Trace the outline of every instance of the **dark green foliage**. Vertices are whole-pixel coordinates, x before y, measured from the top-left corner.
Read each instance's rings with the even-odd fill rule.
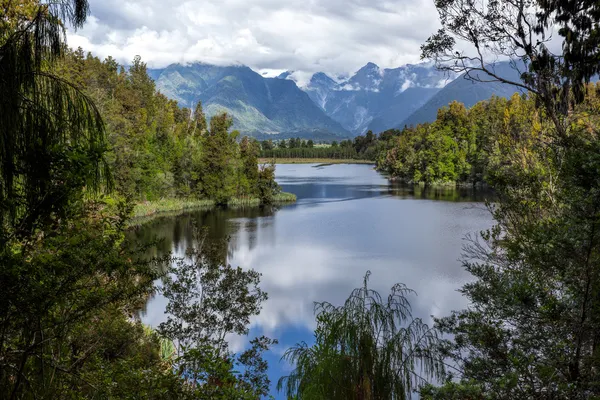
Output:
[[[46,227],[43,236],[30,237],[25,241],[12,241],[3,246],[0,255],[0,284],[3,288],[0,294],[0,392],[8,398],[55,398],[68,397],[77,393],[117,393],[107,382],[114,380],[120,382],[119,390],[133,392],[139,383],[124,378],[148,371],[149,375],[164,376],[165,382],[156,381],[151,384],[160,386],[166,383],[170,375],[159,369],[158,346],[151,337],[140,336],[138,327],[127,318],[144,302],[156,277],[147,263],[136,261],[135,255],[126,251],[127,247],[122,238],[124,223],[122,218],[107,217],[86,208],[77,213],[72,209],[69,219],[52,228]]]
[[[64,17],[76,27],[81,26],[87,14],[88,5],[86,0],[75,0],[44,5],[34,2],[24,2],[22,9],[8,1],[0,5],[0,73],[0,159],[0,225],[16,228],[19,234],[27,234],[39,223],[48,223],[48,218],[63,215],[70,195],[85,186],[89,189],[98,189],[106,173],[102,158],[104,143],[104,127],[98,111],[92,102],[74,86],[53,74],[52,68],[63,54],[65,32],[58,18]],[[64,167],[72,169],[58,176]]]
[[[221,205],[225,205],[229,199],[233,197],[235,193],[235,178],[236,142],[237,132],[229,134],[229,129],[232,124],[231,118],[226,114],[222,114],[212,118],[210,124],[210,129],[208,133],[202,137],[202,153],[200,161],[200,174],[199,192],[200,196],[214,200]]]
[[[257,186],[258,190],[258,196],[262,204],[268,205],[273,203],[274,196],[280,192],[280,188],[279,187],[274,180],[275,176],[275,165],[271,163],[271,164],[262,165],[259,169],[258,176],[258,182]]]
[[[497,225],[467,247],[464,262],[466,269],[476,277],[475,281],[464,286],[462,292],[469,298],[471,306],[437,322],[437,326],[454,337],[443,346],[456,370],[459,380],[449,381],[441,388],[428,387],[425,398],[446,399],[449,392],[454,394],[452,398],[470,398],[468,393],[479,393],[475,398],[491,399],[526,398],[553,399],[590,399],[600,397],[600,385],[598,344],[600,328],[600,269],[598,228],[600,151],[598,135],[598,106],[597,87],[589,86],[587,100],[575,110],[569,132],[569,145],[552,146],[554,134],[551,130],[520,132],[521,138],[515,137],[510,154],[505,154],[501,167],[489,176],[500,200],[491,208]]]
[[[259,142],[246,136],[241,141],[239,145],[240,153],[240,159],[241,165],[237,172],[239,176],[238,180],[237,197],[248,196],[255,196],[260,189],[258,188],[259,172],[258,160],[257,158],[260,148]]]
[[[413,391],[425,382],[427,378],[440,377],[444,369],[440,356],[434,351],[439,341],[436,329],[431,329],[419,319],[413,319],[410,304],[406,296],[413,292],[401,284],[394,285],[387,299],[383,299],[378,292],[368,288],[369,271],[365,277],[363,287],[354,290],[343,306],[336,307],[328,303],[316,303],[317,325],[314,345],[309,347],[306,343],[301,343],[286,351],[284,358],[295,365],[294,372],[278,381],[278,389],[283,389],[289,398],[308,399],[366,399],[410,399]]]
[[[205,134],[207,126],[206,118],[203,111],[201,102],[198,102],[194,112],[192,121],[190,125],[191,131],[192,136]]]

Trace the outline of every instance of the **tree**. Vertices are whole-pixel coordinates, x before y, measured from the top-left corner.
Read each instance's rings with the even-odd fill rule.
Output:
[[[504,2],[449,1],[437,3],[444,29],[431,37],[423,47],[423,54],[456,71],[483,72],[493,79],[503,81],[485,61],[488,55],[510,56],[525,66],[520,82],[508,82],[532,92],[537,107],[530,107],[515,96],[506,109],[496,144],[502,156],[488,172],[488,180],[497,194],[497,200],[491,209],[497,225],[467,247],[464,265],[477,279],[462,288],[472,305],[436,322],[437,326],[455,338],[443,347],[456,369],[443,386],[426,388],[421,394],[425,399],[460,398],[502,399],[508,398],[583,399],[599,397],[598,350],[600,274],[598,229],[600,149],[598,131],[596,86],[585,85],[598,70],[598,22],[600,15],[597,2],[547,1],[519,1]],[[547,47],[548,34],[554,25],[558,26],[562,42],[562,54],[552,54]],[[474,44],[476,55],[470,57],[454,48],[456,37]]]
[[[202,103],[199,101],[196,106],[193,116],[191,126],[191,136],[196,134],[201,135],[205,133],[207,126],[206,118],[203,111],[202,107]]]
[[[477,279],[463,287],[462,292],[470,301],[471,306],[435,322],[441,330],[452,335],[454,340],[446,342],[444,349],[456,369],[441,388],[428,387],[423,394],[425,399],[468,398],[474,392],[481,399],[529,398],[550,399],[586,399],[600,396],[598,342],[600,301],[596,295],[600,290],[599,229],[597,217],[600,206],[598,174],[600,147],[598,139],[597,117],[591,112],[598,99],[589,97],[577,110],[569,131],[569,146],[553,146],[552,124],[543,124],[539,127],[519,124],[527,117],[511,116],[515,111],[508,112],[510,127],[500,138],[500,145],[509,148],[498,167],[491,170],[490,181],[499,197],[492,210],[496,226],[482,235],[481,239],[473,239],[466,249],[464,266]],[[590,88],[587,92],[597,98],[596,89]]]
[[[275,180],[275,167],[274,163],[269,163],[271,164],[266,164],[259,167],[258,176],[258,184],[257,186],[259,199],[263,205],[269,205],[273,203],[275,195],[279,193],[281,190],[279,186]]]
[[[422,57],[433,59],[439,69],[461,73],[466,72],[467,78],[482,81],[499,81],[511,84],[535,94],[555,126],[558,135],[565,139],[569,108],[574,104],[583,101],[585,84],[600,71],[598,23],[600,19],[600,7],[596,1],[551,0],[547,1],[527,0],[496,1],[488,0],[477,2],[469,0],[436,1],[442,28],[428,39],[422,47]],[[499,57],[511,59],[511,65],[520,73],[520,79],[510,80],[496,71],[493,61]],[[559,27],[558,32],[562,39],[562,54],[555,54],[548,47],[554,26]],[[457,40],[471,44],[473,48],[465,51],[457,47]]]
[[[2,94],[0,101],[0,175],[2,183],[0,187],[0,222],[18,230],[20,234],[28,234],[36,225],[47,223],[52,215],[64,215],[67,201],[84,186],[91,190],[99,189],[103,181],[108,175],[102,156],[104,145],[104,127],[98,111],[93,103],[74,85],[54,75],[51,69],[62,56],[65,48],[65,31],[59,18],[63,18],[77,28],[82,27],[88,12],[87,0],[71,0],[62,2],[42,4],[35,1],[23,3],[23,7],[15,2],[3,2],[0,8],[0,61],[0,90]],[[3,237],[8,232],[3,230]]]
[[[239,144],[240,150],[240,154],[241,166],[239,170],[240,176],[238,180],[238,195],[243,195],[256,194],[258,187],[259,173],[258,160],[257,158],[259,150],[259,144],[255,140],[251,140],[248,136],[244,136]]]
[[[273,150],[274,148],[274,144],[272,140],[265,140],[261,142],[261,147],[263,151]]]
[[[296,369],[278,382],[278,390],[283,389],[288,397],[303,399],[409,399],[413,390],[422,384],[426,377],[440,377],[444,367],[434,350],[438,340],[437,332],[426,325],[419,319],[413,319],[407,295],[413,292],[401,284],[395,284],[385,302],[377,291],[368,288],[370,272],[366,273],[363,286],[354,290],[343,306],[336,307],[326,302],[315,305],[317,323],[314,346],[309,347],[305,342],[287,350],[283,358],[294,364]],[[417,369],[421,370],[425,376],[418,375]]]
[[[202,143],[203,152],[202,153],[200,179],[200,194],[206,198],[213,199],[219,204],[225,205],[233,195],[235,188],[234,184],[235,176],[234,168],[235,154],[235,134],[230,135],[228,131],[232,124],[231,117],[224,113],[223,114],[212,117],[210,124],[210,130],[207,135],[203,136]]]

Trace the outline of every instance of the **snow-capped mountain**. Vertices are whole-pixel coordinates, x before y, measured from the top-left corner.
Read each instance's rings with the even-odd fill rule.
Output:
[[[355,135],[361,134],[370,129],[378,131],[399,125],[406,118],[424,104],[453,78],[438,71],[429,64],[406,65],[401,67],[390,69],[382,69],[373,63],[368,63],[348,79],[336,80],[321,72],[314,74],[308,84],[302,88],[317,105],[329,116]],[[281,74],[280,79],[289,79],[289,74]]]

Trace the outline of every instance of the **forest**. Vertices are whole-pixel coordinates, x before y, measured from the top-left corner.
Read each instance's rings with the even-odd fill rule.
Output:
[[[270,203],[282,197],[274,179],[274,165],[258,165],[260,146],[257,141],[248,137],[241,137],[239,132],[231,130],[232,118],[226,114],[216,116],[208,123],[200,102],[193,111],[180,106],[157,91],[153,80],[149,77],[146,64],[137,56],[128,68],[117,63],[113,58],[109,57],[102,61],[90,53],[85,54],[81,48],[73,51],[66,48],[54,70],[57,76],[67,81],[92,101],[102,118],[106,135],[106,150],[104,157],[114,185],[113,197],[119,196],[134,202],[156,201],[160,199],[201,199],[213,201],[217,204],[238,203]]]
[[[406,183],[484,183],[492,187],[497,199],[488,205],[495,225],[466,243],[462,263],[472,279],[459,290],[470,306],[434,320],[433,327],[414,317],[408,297],[414,293],[402,283],[394,284],[386,297],[369,287],[370,272],[342,305],[316,302],[314,344],[301,342],[282,353],[293,368],[276,385],[288,399],[408,399],[416,393],[425,400],[600,399],[600,86],[590,82],[600,73],[600,5],[595,0],[497,1],[436,1],[442,28],[421,45],[422,56],[444,71],[483,72],[502,82],[485,61],[485,54],[519,58],[527,65],[519,81],[507,82],[527,93],[507,99],[493,98],[468,110],[458,102],[441,109],[435,122],[321,147],[295,139],[277,144],[238,137],[227,114],[217,115],[207,123],[200,102],[192,112],[157,93],[143,61],[136,57],[128,68],[67,47],[65,25],[81,29],[90,13],[87,0],[42,1],[21,0],[0,2],[0,320],[0,397],[8,399],[256,399],[270,396],[271,386],[264,356],[278,341],[264,336],[249,338],[251,318],[258,315],[269,295],[261,289],[261,273],[227,264],[227,242],[210,243],[202,226],[196,227],[197,244],[182,257],[152,257],[148,247],[129,242],[125,234],[134,203],[167,198],[204,199],[220,205],[251,198],[266,206],[280,196],[272,164],[259,166],[258,157],[306,155],[375,159],[379,169]],[[158,293],[166,300],[167,319],[154,329],[142,324],[138,316],[149,298]],[[235,333],[247,341],[245,351],[233,352],[226,338]],[[559,55],[549,50],[547,44],[553,33],[562,44]],[[474,45],[476,56],[462,52],[464,42]]]

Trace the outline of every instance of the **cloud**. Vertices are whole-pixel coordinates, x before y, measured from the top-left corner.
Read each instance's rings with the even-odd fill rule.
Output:
[[[201,61],[218,65],[245,64],[256,70],[290,70],[308,73],[323,71],[335,75],[353,72],[371,60],[382,67],[393,67],[419,61],[419,45],[440,26],[432,0],[206,0],[201,2],[186,0],[90,0],[91,15],[83,29],[69,33],[69,44],[73,47],[79,46],[101,57],[111,56],[126,64],[136,55],[140,55],[152,67],[163,67],[171,63]]]

